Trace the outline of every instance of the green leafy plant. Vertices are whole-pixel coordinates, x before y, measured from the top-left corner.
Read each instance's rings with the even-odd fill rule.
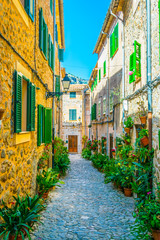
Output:
[[[27,235],[28,239],[32,239],[30,235],[29,230],[32,230],[32,226],[34,222],[38,222],[40,217],[39,213],[44,209],[44,207],[41,203],[40,199],[37,195],[32,198],[27,195],[26,197],[22,197],[21,199],[18,195],[18,197],[14,197],[14,201],[11,203],[11,207],[8,207],[3,201],[3,206],[0,210],[0,215],[3,220],[3,221],[0,225],[1,230],[0,234],[0,238],[2,235],[4,240],[8,240],[11,235],[15,237],[16,240],[20,235],[24,240],[25,233]]]
[[[100,154],[102,153],[97,153],[93,155],[92,155],[91,159],[94,166],[98,169],[103,171],[105,167],[106,163],[107,165],[108,157],[105,155]]]
[[[91,150],[88,148],[84,148],[82,151],[82,157],[89,160],[91,156]]]
[[[122,135],[122,139],[128,143],[131,143],[131,137],[126,133]]]
[[[147,138],[148,136],[148,129],[141,129],[139,133],[139,137],[140,139],[146,136]]]
[[[40,193],[41,194],[49,191],[52,187],[57,186],[61,186],[56,184],[59,183],[63,184],[65,182],[60,181],[58,177],[58,175],[53,169],[49,168],[49,169],[41,171],[37,176],[37,179],[38,189]]]
[[[131,117],[127,117],[127,118],[124,122],[125,129],[126,128],[132,128],[134,123],[132,118]]]

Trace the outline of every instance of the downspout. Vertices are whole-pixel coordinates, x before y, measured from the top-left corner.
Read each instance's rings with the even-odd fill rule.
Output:
[[[107,137],[106,152],[107,156],[109,156],[109,121],[108,123],[109,119],[109,68],[110,70],[109,65],[110,61],[109,50],[109,37],[107,34],[108,44],[108,55],[107,53],[108,57],[108,70],[107,85],[107,98],[106,96],[107,104]]]
[[[91,88],[90,91],[90,125],[92,122],[91,114],[92,104],[92,99]],[[91,128],[93,127],[90,127],[89,130],[89,139],[91,139],[91,135],[92,131]]]
[[[125,44],[124,37],[124,20],[123,20],[116,15],[112,13],[111,9],[110,11],[110,14],[115,17],[115,18],[120,20],[122,23],[122,98],[124,101],[125,95],[125,49],[124,45],[125,47],[124,42]],[[122,113],[123,129],[123,134],[124,132],[124,122],[125,116],[124,105],[122,101]]]
[[[149,148],[151,151],[152,147],[152,96],[151,79],[151,4],[150,0],[146,0],[147,16],[147,75],[148,93],[148,122],[149,140]]]

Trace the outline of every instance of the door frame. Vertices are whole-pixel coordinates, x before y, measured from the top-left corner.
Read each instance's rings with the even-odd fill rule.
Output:
[[[74,154],[78,153],[78,135],[68,135],[68,152],[71,153],[76,153]],[[70,137],[74,137],[75,138],[76,136],[77,142],[77,151],[75,152],[70,152],[69,149],[70,149],[69,146],[70,141]]]

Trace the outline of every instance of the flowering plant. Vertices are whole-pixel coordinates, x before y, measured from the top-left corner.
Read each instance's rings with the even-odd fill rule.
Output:
[[[111,152],[115,152],[115,149],[112,149]]]

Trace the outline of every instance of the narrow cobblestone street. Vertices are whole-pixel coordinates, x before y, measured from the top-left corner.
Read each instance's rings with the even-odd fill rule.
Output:
[[[133,238],[129,236],[130,226],[134,221],[132,214],[134,207],[134,202],[133,198],[128,198],[118,191],[113,188],[112,184],[104,185],[104,176],[93,167],[91,162],[83,159],[80,155],[70,155],[71,163],[71,168],[68,174],[64,180],[65,184],[61,187],[50,193],[47,209],[42,213],[42,220],[43,224],[40,224],[34,233],[33,239],[38,240],[54,240],[81,239],[88,240],[86,239],[95,240],[103,239],[120,240],[130,240]]]

